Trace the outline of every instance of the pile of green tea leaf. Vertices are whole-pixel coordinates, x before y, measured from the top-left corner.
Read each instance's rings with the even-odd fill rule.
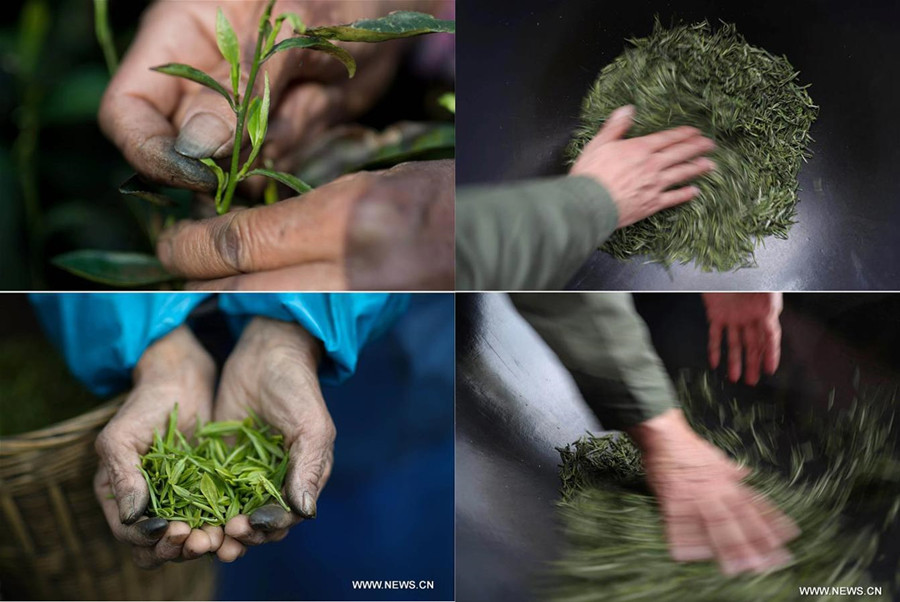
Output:
[[[723,24],[714,32],[707,22],[664,28],[657,20],[651,36],[629,40],[631,45],[602,71],[583,103],[581,123],[568,150],[572,161],[616,108],[630,103],[636,107],[635,123],[627,136],[640,136],[682,125],[694,126],[717,143],[718,148],[709,155],[717,163],[717,170],[694,181],[700,192],[693,200],[616,231],[601,249],[622,260],[638,254],[664,264],[695,262],[703,271],[723,271],[755,265],[754,248],[768,236],[786,238],[796,216],[798,173],[811,140],[809,130],[818,112],[805,87],[797,83],[798,74],[787,59],[748,44],[732,25]]]
[[[628,435],[587,436],[561,450],[562,499],[559,504],[568,546],[563,558],[554,565],[550,597],[558,601],[624,600],[641,601],[682,599],[688,590],[692,601],[721,601],[794,600],[800,586],[881,586],[887,596],[892,584],[874,583],[868,571],[877,555],[885,531],[896,531],[900,500],[900,454],[895,413],[896,390],[870,390],[860,394],[847,408],[810,413],[795,422],[785,420],[785,412],[774,404],[741,407],[735,400],[723,404],[707,374],[689,381],[683,376],[678,388],[685,413],[696,432],[754,470],[747,483],[767,496],[796,521],[803,533],[788,546],[795,560],[788,567],[766,574],[725,577],[713,562],[679,564],[670,559],[658,507],[646,486],[639,452]]]
[[[190,443],[177,428],[178,404],[170,414],[168,427],[164,439],[157,430],[150,451],[142,457],[140,468],[150,488],[150,507],[147,514],[170,520],[185,521],[193,528],[205,525],[221,525],[239,514],[248,514],[268,503],[276,503],[290,511],[280,493],[289,459],[282,445],[282,435],[273,434],[254,414],[242,421],[227,421],[198,424]],[[226,443],[225,438],[234,438],[234,444]]]

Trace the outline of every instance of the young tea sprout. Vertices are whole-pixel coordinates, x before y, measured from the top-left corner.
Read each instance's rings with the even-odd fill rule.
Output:
[[[140,470],[148,484],[150,499],[148,514],[168,520],[183,521],[195,528],[205,525],[222,525],[239,514],[249,514],[264,505],[274,503],[290,511],[281,494],[289,457],[282,446],[283,436],[272,433],[253,413],[243,421],[227,421],[198,424],[191,442],[177,429],[178,407],[176,403],[170,415],[165,437],[156,432],[149,452],[141,457]],[[233,439],[233,444],[226,443],[226,438]]]
[[[215,201],[217,212],[221,214],[229,211],[238,184],[253,176],[263,176],[283,184],[300,194],[310,191],[310,186],[292,174],[255,166],[266,137],[270,108],[270,85],[267,71],[263,73],[262,97],[254,95],[256,82],[266,61],[281,52],[293,49],[305,49],[329,54],[345,66],[351,79],[356,73],[356,62],[350,53],[330,41],[379,42],[431,33],[454,33],[454,22],[439,20],[423,13],[398,11],[377,19],[357,21],[351,24],[308,28],[297,14],[285,13],[271,18],[275,0],[268,0],[260,18],[256,41],[245,85],[241,91],[242,65],[241,48],[237,35],[221,9],[217,12],[216,39],[219,50],[230,66],[230,90],[206,73],[188,65],[172,63],[154,67],[157,72],[190,80],[213,90],[224,97],[235,114],[234,146],[228,166],[224,169],[211,159],[201,160],[216,174],[217,182]],[[241,162],[241,148],[245,130],[252,146],[246,161]],[[293,36],[275,43],[285,23],[289,26]],[[266,195],[266,203],[276,199],[269,188]]]

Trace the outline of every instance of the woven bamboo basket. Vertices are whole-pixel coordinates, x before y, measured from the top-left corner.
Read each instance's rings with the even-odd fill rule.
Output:
[[[216,565],[203,559],[185,563],[168,563],[160,569],[148,572],[133,565],[129,546],[114,539],[93,493],[93,478],[97,465],[94,441],[98,433],[115,412],[123,400],[117,399],[72,419],[29,433],[0,439],[0,585],[4,597],[16,599],[40,599],[193,600],[210,599],[213,594]]]

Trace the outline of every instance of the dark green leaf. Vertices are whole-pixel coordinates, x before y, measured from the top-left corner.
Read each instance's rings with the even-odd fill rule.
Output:
[[[219,93],[226,99],[233,110],[235,109],[234,101],[228,91],[218,82],[210,76],[203,72],[187,65],[176,63],[171,63],[151,68],[153,71],[190,80],[205,86]]]
[[[66,253],[53,258],[52,264],[69,272],[92,281],[115,287],[141,287],[173,281],[176,277],[166,271],[155,256],[137,253],[93,250],[80,250]]]
[[[249,176],[258,175],[268,177],[277,181],[291,188],[300,194],[310,191],[313,188],[295,176],[294,175],[267,169],[255,169],[246,174]]]
[[[320,37],[308,36],[297,36],[282,41],[275,45],[272,49],[263,59],[263,62],[273,55],[282,51],[295,48],[302,48],[320,51],[329,54],[342,62],[347,69],[348,73],[351,78],[355,75],[356,69],[356,63],[354,58],[345,50]]]
[[[380,18],[357,21],[351,24],[320,27],[306,30],[308,34],[324,38],[353,42],[378,42],[433,33],[455,33],[455,22],[450,20],[440,20],[428,14],[408,11],[396,11]]]
[[[122,194],[136,197],[151,203],[155,205],[169,207],[176,205],[175,201],[162,192],[161,187],[153,183],[146,180],[138,174],[134,174],[121,184],[118,191]]]

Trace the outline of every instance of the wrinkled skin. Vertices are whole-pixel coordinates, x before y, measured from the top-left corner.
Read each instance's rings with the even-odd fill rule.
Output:
[[[200,221],[183,221],[163,232],[157,244],[157,254],[166,269],[188,280],[187,288],[203,290],[373,290],[452,289],[454,284],[454,162],[448,160],[406,163],[383,172],[362,172],[345,176],[311,192],[267,206],[259,206]]]
[[[800,533],[793,521],[759,494],[740,482],[748,475],[748,469],[738,466],[716,447],[708,443],[691,430],[680,410],[672,409],[627,431],[641,448],[648,485],[657,498],[663,518],[671,557],[680,563],[715,559],[724,575],[733,575],[745,572],[763,572],[781,567],[791,562],[792,558],[785,545]]]
[[[244,555],[247,546],[280,540],[287,535],[289,527],[316,514],[316,501],[332,470],[335,429],[319,389],[317,370],[321,355],[320,344],[296,324],[256,317],[249,323],[223,369],[217,396],[214,403],[215,363],[184,325],[146,349],[134,372],[134,386],[125,403],[99,435],[95,444],[101,462],[95,480],[95,493],[115,538],[131,544],[136,564],[151,569],[171,560],[187,560],[214,552],[222,562],[231,562]],[[197,418],[221,420],[244,419],[247,406],[284,435],[290,456],[284,487],[285,500],[293,511],[289,513],[276,505],[264,506],[249,516],[239,515],[223,526],[191,529],[186,523],[146,517],[149,495],[147,484],[137,468],[139,457],[151,448],[154,428],[164,433],[173,404],[179,402],[179,429],[188,434],[193,431]]]
[[[693,186],[674,187],[715,169],[714,161],[702,156],[715,148],[715,142],[702,136],[700,131],[691,127],[681,127],[631,139],[623,138],[633,123],[634,110],[633,106],[625,106],[614,111],[595,137],[586,145],[570,171],[570,175],[591,177],[601,183],[607,190],[619,209],[618,229],[630,225],[665,209],[691,200],[699,191]]]
[[[702,295],[709,323],[709,333],[708,354],[711,367],[716,370],[721,360],[722,335],[726,333],[728,353],[728,377],[733,382],[738,382],[742,373],[742,354],[744,362],[744,378],[746,384],[753,386],[758,383],[762,369],[768,375],[774,374],[780,361],[781,347],[781,330],[779,317],[784,306],[781,292],[771,293],[706,293]]]

